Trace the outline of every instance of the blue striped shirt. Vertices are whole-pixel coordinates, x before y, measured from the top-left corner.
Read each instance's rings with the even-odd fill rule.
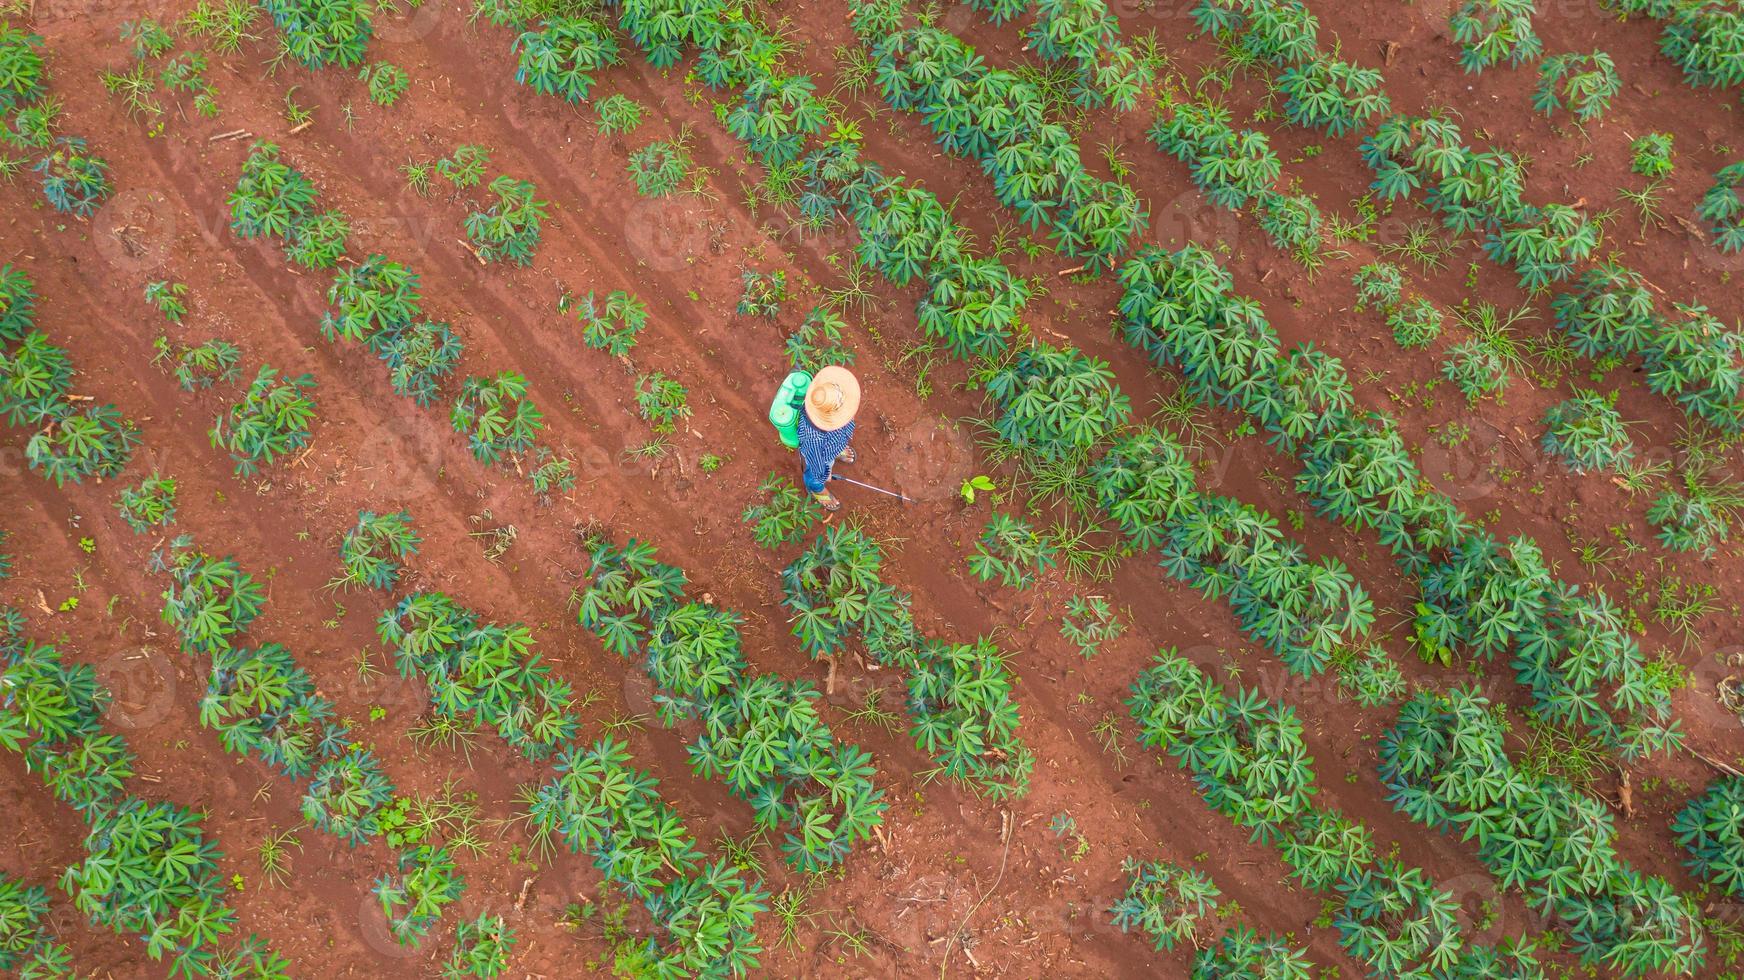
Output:
[[[854,431],[856,423],[852,421],[838,429],[827,431],[816,428],[802,408],[797,423],[798,449],[803,465],[803,482],[808,492],[817,493],[825,489],[834,461],[848,445]]]

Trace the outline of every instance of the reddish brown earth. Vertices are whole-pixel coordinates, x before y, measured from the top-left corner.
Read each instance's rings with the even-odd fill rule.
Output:
[[[597,929],[560,926],[564,906],[595,897],[598,876],[583,857],[529,858],[513,795],[543,775],[484,734],[470,755],[420,751],[403,734],[423,713],[422,685],[394,677],[372,634],[385,597],[322,590],[337,568],[336,540],[360,510],[410,509],[426,541],[406,584],[443,590],[494,619],[528,622],[555,672],[602,697],[584,712],[586,737],[649,706],[646,681],[575,626],[568,602],[583,565],[577,527],[648,539],[720,603],[746,614],[747,655],[758,669],[823,680],[785,632],[777,573],[793,554],[759,551],[738,516],[766,472],[792,465],[761,421],[768,390],[785,369],[779,345],[851,256],[839,231],[807,239],[783,215],[747,210],[741,184],[757,172],[682,83],[634,61],[604,74],[595,97],[622,91],[660,113],[629,138],[601,139],[591,115],[514,85],[508,32],[468,22],[463,7],[433,0],[417,14],[386,17],[371,54],[407,69],[415,85],[396,108],[378,110],[346,72],[263,74],[264,44],[214,66],[222,117],[172,116],[167,137],[151,138],[104,95],[95,73],[125,60],[118,25],[149,11],[130,4],[37,9],[68,123],[112,163],[118,194],[87,223],[46,212],[33,185],[4,187],[3,256],[37,279],[40,327],[73,352],[80,392],[116,402],[143,426],[146,446],[124,479],[158,468],[182,482],[177,530],[234,555],[269,588],[270,604],[249,635],[286,644],[381,755],[401,792],[473,791],[501,841],[463,864],[470,888],[443,927],[487,909],[506,913],[521,937],[511,975],[570,976],[606,952]],[[939,363],[926,398],[915,395],[913,295],[881,288],[876,306],[852,316],[868,398],[859,472],[922,499],[907,509],[871,495],[847,497],[852,516],[893,547],[886,578],[913,593],[925,628],[958,639],[996,631],[1018,674],[1024,734],[1039,759],[1030,795],[1006,806],[916,776],[930,765],[904,734],[843,720],[871,685],[900,705],[899,678],[856,670],[832,699],[831,726],[874,753],[889,800],[888,847],[863,846],[840,873],[808,884],[763,850],[770,889],[813,889],[791,946],[772,915],[762,918],[768,975],[1185,975],[1188,951],[1162,955],[1107,923],[1124,856],[1198,864],[1254,927],[1294,933],[1320,962],[1358,973],[1317,918],[1319,900],[1284,882],[1281,862],[1204,806],[1183,773],[1136,750],[1126,723],[1118,757],[1090,734],[1158,646],[1173,646],[1293,704],[1307,723],[1323,802],[1358,816],[1477,911],[1498,901],[1489,940],[1541,929],[1517,899],[1501,900],[1470,848],[1393,814],[1375,777],[1372,742],[1392,717],[1340,701],[1330,683],[1293,680],[1238,633],[1228,612],[1130,558],[1109,583],[1078,584],[1053,575],[1025,594],[975,584],[962,563],[990,508],[955,501],[957,483],[984,470],[969,419],[983,411],[962,367]],[[16,571],[0,592],[73,659],[95,664],[118,698],[112,719],[141,757],[134,792],[202,808],[234,874],[242,928],[262,933],[305,976],[429,976],[446,939],[408,957],[388,940],[368,889],[390,860],[384,845],[351,849],[306,828],[285,887],[262,877],[253,852],[267,832],[299,825],[296,789],[255,763],[235,761],[196,723],[197,676],[157,621],[161,580],[145,569],[154,541],[134,536],[114,513],[115,482],[57,489],[22,468],[23,432],[4,434],[5,526]],[[1266,244],[1254,223],[1204,206],[1179,166],[1143,141],[1147,113],[1087,118],[1083,147],[1116,140],[1153,212],[1152,242],[1228,241],[1240,289],[1258,297],[1288,341],[1312,339],[1347,360],[1364,404],[1397,410],[1437,484],[1502,531],[1534,534],[1572,580],[1613,592],[1669,574],[1719,588],[1722,602],[1688,646],[1649,620],[1645,642],[1691,672],[1676,705],[1693,747],[1714,759],[1739,757],[1738,721],[1713,701],[1738,629],[1735,550],[1707,562],[1658,550],[1591,568],[1567,544],[1617,524],[1645,543],[1644,500],[1565,472],[1536,449],[1543,408],[1564,396],[1517,379],[1504,401],[1469,410],[1442,388],[1429,408],[1388,397],[1438,374],[1439,356],[1401,358],[1376,314],[1352,314],[1348,274],[1373,253],[1358,243],[1315,279]],[[234,239],[224,203],[251,140],[209,138],[239,128],[277,143],[354,222],[353,248],[383,252],[422,273],[425,310],[463,333],[467,373],[523,372],[549,422],[548,441],[575,458],[581,483],[552,507],[538,507],[522,481],[475,463],[442,414],[394,396],[376,359],[318,336],[326,278],[293,273],[275,248]],[[1630,85],[1591,135],[1594,164],[1572,165],[1585,144],[1530,113],[1531,69],[1461,76],[1435,4],[1317,3],[1324,41],[1369,64],[1387,40],[1402,45],[1387,75],[1396,109],[1458,106],[1467,134],[1530,153],[1534,197],[1608,207],[1627,175],[1627,139],[1652,126],[1675,133],[1680,158],[1665,212],[1685,215],[1740,130],[1716,93],[1691,91],[1654,49],[1649,25],[1616,23],[1585,3],[1540,4],[1548,50],[1607,49]],[[149,362],[154,337],[224,338],[241,346],[249,375],[260,362],[319,378],[313,451],[241,481],[204,434],[233,389],[186,395]],[[1417,683],[1474,682],[1516,707],[1522,697],[1501,664],[1448,672],[1418,665],[1399,629],[1412,594],[1374,539],[1315,519],[1283,480],[1295,467],[1255,438],[1229,440],[1234,418],[1207,416],[1218,436],[1202,453],[1206,485],[1304,520],[1303,540],[1352,564],[1385,613],[1379,634]],[[532,268],[480,267],[460,242],[466,200],[405,191],[397,165],[442,156],[463,142],[492,148],[491,170],[532,180],[554,209]],[[1070,261],[1006,259],[1049,282],[1026,321],[1110,360],[1137,407],[1173,389],[1108,331],[1117,285],[1054,277]],[[1005,221],[977,166],[937,155],[920,123],[882,110],[865,127],[873,156],[949,197],[985,243]],[[82,825],[9,755],[3,794],[12,825],[0,870],[48,883],[77,856]],[[1626,215],[1607,242],[1675,299],[1697,291],[1721,317],[1739,316],[1732,266],[1675,226],[1636,237]],[[1712,772],[1682,755],[1633,767],[1633,814],[1619,820],[1625,857],[1688,888],[1665,821]],[[628,742],[701,841],[749,830],[749,808],[687,770],[683,736],[651,722]],[[632,290],[653,314],[629,367],[586,348],[554,303],[563,289]],[[1352,141],[1322,141],[1267,123],[1288,168],[1328,211],[1345,210],[1368,182]],[[688,128],[712,196],[651,201],[636,197],[622,170],[628,149]],[[623,456],[649,436],[633,409],[632,372],[654,368],[687,384],[696,416],[658,468]],[[1133,628],[1088,664],[1057,635],[1057,618],[1068,596],[1093,591],[1117,600]],[[54,917],[83,968],[154,976],[137,943],[93,931],[60,899]],[[832,76],[831,49],[853,43],[842,2],[781,5],[813,73]],[[1468,295],[1466,263],[1478,260],[1477,296],[1508,307],[1527,299],[1467,245],[1416,287],[1446,308]],[[1214,57],[1179,6],[1122,13],[1129,37],[1153,28],[1188,75]],[[787,269],[799,292],[774,323],[734,316],[740,269]],[[1682,418],[1630,378],[1621,403],[1642,447],[1668,454]],[[1024,57],[1017,34],[952,5],[943,20],[1002,64]],[[139,298],[145,281],[189,282],[191,315],[169,326]],[[500,563],[487,561],[471,531],[510,523],[520,533]],[[1069,813],[1091,844],[1081,861],[1047,827]],[[1472,426],[1473,439],[1448,451],[1427,429],[1454,418]],[[281,108],[290,85],[317,123],[290,135]],[[1265,96],[1258,79],[1238,78],[1228,100],[1248,112]],[[1422,215],[1404,205],[1383,221],[1382,242]],[[354,667],[366,649],[387,674],[365,682]],[[698,470],[705,451],[728,459],[716,474]],[[941,963],[953,924],[966,921],[962,940]],[[856,953],[843,935],[864,929],[870,945]]]

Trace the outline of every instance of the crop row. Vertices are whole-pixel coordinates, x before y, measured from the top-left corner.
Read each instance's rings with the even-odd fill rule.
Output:
[[[843,862],[853,846],[881,824],[887,805],[873,782],[872,758],[861,747],[839,741],[818,714],[819,693],[807,681],[789,682],[771,674],[751,672],[742,650],[738,614],[686,598],[684,571],[657,561],[653,547],[633,540],[621,548],[596,539],[578,614],[580,624],[596,633],[608,650],[636,660],[656,686],[659,715],[668,726],[698,718],[703,730],[687,747],[693,769],[700,775],[722,781],[733,794],[751,803],[760,825],[787,830],[782,849],[792,866],[814,873]]]
[[[30,886],[18,879],[0,873],[0,969],[15,970],[22,979],[37,980],[74,975],[71,951],[54,936],[45,920],[49,912],[48,892],[42,887]]]
[[[172,975],[194,978],[216,975],[273,980],[286,978],[288,964],[253,934],[231,944],[225,940],[235,929],[235,910],[225,902],[226,882],[217,865],[222,855],[202,831],[203,815],[165,802],[154,802],[126,792],[124,784],[134,773],[135,757],[121,736],[103,731],[102,715],[112,698],[88,665],[68,665],[54,647],[35,643],[23,635],[24,619],[13,609],[0,609],[0,745],[24,758],[59,800],[73,807],[88,825],[83,860],[65,870],[59,884],[94,925],[139,938],[152,961],[167,961]]]
[[[1615,821],[1606,803],[1581,793],[1560,778],[1527,773],[1511,763],[1504,748],[1505,723],[1480,694],[1461,688],[1443,692],[1424,692],[1403,707],[1397,724],[1380,739],[1380,775],[1396,808],[1427,826],[1446,833],[1457,828],[1464,839],[1475,842],[1478,854],[1504,888],[1526,891],[1533,905],[1564,926],[1574,950],[1589,964],[1603,964],[1632,976],[1660,970],[1690,975],[1703,963],[1704,945],[1698,907],[1661,877],[1643,874],[1617,856]]]
[[[1067,129],[1044,118],[1042,93],[1010,71],[989,69],[966,43],[934,26],[903,27],[907,16],[900,0],[877,0],[855,5],[853,25],[877,63],[877,80],[886,101],[895,109],[921,113],[946,152],[978,160],[991,178],[998,198],[1031,227],[1049,226],[1058,252],[1085,260],[1086,268],[1096,271],[1110,268],[1148,221],[1137,194],[1123,183],[1098,179],[1083,168],[1078,147]]]
[[[136,426],[112,404],[99,404],[73,393],[74,368],[66,350],[56,346],[35,327],[35,292],[33,282],[22,270],[0,265],[0,411],[9,426],[30,430],[24,453],[28,465],[61,487],[66,481],[80,482],[87,477],[105,478],[117,475],[124,468],[140,438]]]
[[[1680,740],[1664,680],[1650,672],[1633,637],[1603,592],[1584,595],[1552,575],[1536,543],[1522,535],[1503,543],[1470,524],[1452,500],[1431,487],[1415,465],[1392,418],[1355,409],[1351,385],[1340,362],[1307,344],[1287,353],[1256,302],[1232,293],[1233,279],[1210,253],[1191,245],[1174,254],[1148,248],[1120,270],[1124,291],[1120,304],[1126,339],[1159,363],[1180,369],[1196,399],[1249,413],[1281,450],[1298,457],[1304,467],[1295,484],[1321,515],[1358,528],[1373,528],[1407,573],[1419,581],[1415,640],[1424,656],[1445,660],[1461,649],[1487,658],[1512,649],[1517,680],[1533,694],[1535,710],[1548,721],[1586,731],[1631,759],[1674,745]]]
[[[1226,691],[1189,661],[1164,650],[1133,684],[1128,706],[1140,729],[1140,743],[1169,752],[1192,776],[1207,804],[1276,849],[1298,883],[1329,898],[1330,918],[1346,951],[1367,965],[1372,976],[1475,976],[1540,980],[1545,976],[1530,947],[1506,944],[1499,949],[1465,943],[1457,917],[1458,904],[1420,869],[1376,853],[1372,831],[1359,821],[1312,804],[1316,790],[1312,761],[1302,740],[1302,725],[1289,707],[1268,701],[1252,690]]]
[[[1693,87],[1734,88],[1744,85],[1744,12],[1722,3],[1689,2],[1685,0],[1606,0],[1609,5],[1626,14],[1641,13],[1663,22],[1660,50],[1683,70],[1686,81]]]
[[[994,641],[982,637],[970,643],[953,643],[925,636],[914,621],[911,596],[882,581],[883,548],[858,526],[829,525],[782,573],[784,604],[791,614],[791,629],[808,655],[835,663],[850,639],[857,639],[875,663],[907,672],[911,734],[919,747],[934,757],[943,775],[961,780],[995,800],[1026,794],[1035,756],[1018,736],[1019,712],[1012,694],[1016,679]]]
[[[572,691],[540,662],[530,630],[522,624],[492,624],[443,593],[407,594],[379,618],[378,635],[392,649],[401,675],[423,679],[436,716],[461,723],[494,725],[505,742],[533,762],[550,762],[556,777],[530,792],[528,818],[538,840],[558,839],[573,852],[587,853],[605,878],[645,905],[660,931],[636,953],[642,966],[664,976],[737,976],[756,966],[757,943],[752,924],[768,898],[759,881],[748,881],[725,861],[707,862],[679,814],[659,796],[656,779],[632,765],[627,748],[608,737],[585,749],[576,740],[578,722],[570,709]]]
[[[164,594],[163,620],[177,631],[184,654],[208,658],[206,690],[200,701],[200,724],[219,735],[227,752],[255,758],[296,784],[308,780],[300,808],[309,824],[353,846],[383,835],[385,812],[394,801],[394,788],[375,753],[352,740],[346,727],[337,721],[334,703],[316,692],[314,681],[285,647],[270,643],[253,648],[240,646],[265,603],[263,590],[233,557],[215,558],[195,550],[186,535],[173,543],[170,553],[154,556],[154,565],[166,569],[172,583]],[[396,872],[376,882],[374,891],[396,941],[409,946],[420,945],[447,906],[458,900],[466,888],[446,847],[420,841],[399,851]]]
[[[338,268],[326,295],[331,308],[321,319],[320,330],[329,341],[359,341],[384,361],[394,390],[425,408],[435,401],[459,364],[465,345],[448,323],[423,318],[419,276],[407,266],[374,253],[363,260]],[[346,256],[350,222],[339,210],[316,211],[317,191],[304,174],[282,161],[276,145],[258,142],[251,150],[230,200],[234,230],[243,238],[266,237],[278,240],[290,261],[310,269],[336,268]],[[531,454],[531,465],[521,468],[541,499],[574,486],[573,465],[537,441],[545,425],[543,416],[529,396],[525,379],[510,371],[495,375],[465,377],[453,399],[448,418],[455,431],[466,438],[473,456],[487,466]],[[245,448],[253,448],[264,435],[240,440]],[[275,423],[257,430],[268,435],[283,428]]]
[[[57,134],[63,103],[48,94],[48,74],[42,38],[12,26],[9,22],[0,19],[0,118],[8,123],[0,132],[0,143],[37,157],[33,168],[39,176],[44,197],[55,210],[87,218],[112,192],[107,162],[89,151],[83,138]],[[10,179],[22,166],[22,162],[0,152],[0,176]]]

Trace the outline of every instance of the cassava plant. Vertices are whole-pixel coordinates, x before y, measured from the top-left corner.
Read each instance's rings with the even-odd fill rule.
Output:
[[[146,533],[155,528],[164,527],[174,522],[177,485],[175,479],[154,473],[136,485],[122,489],[117,501],[117,508],[122,518],[135,533]]]
[[[800,325],[786,340],[784,347],[791,369],[814,373],[822,367],[830,365],[852,366],[856,357],[855,351],[844,343],[843,334],[847,323],[831,305],[821,305],[813,308]]]
[[[1221,892],[1209,877],[1198,871],[1162,862],[1141,862],[1128,858],[1121,866],[1128,880],[1125,892],[1108,911],[1114,922],[1124,933],[1136,928],[1146,933],[1156,951],[1167,951],[1184,941],[1197,948],[1202,923],[1218,911]]]
[[[1744,779],[1730,775],[1722,775],[1711,782],[1704,792],[1692,800],[1672,821],[1672,832],[1687,855],[1684,864],[1693,874],[1727,894],[1736,897],[1744,896]]]
[[[586,16],[564,15],[545,20],[539,30],[527,30],[517,38],[514,46],[517,56],[516,81],[544,94],[556,95],[571,103],[586,102],[598,72],[621,61],[618,44],[612,31],[595,19]]]
[[[1464,0],[1450,17],[1449,25],[1462,50],[1461,61],[1467,71],[1474,73],[1504,62],[1513,68],[1536,59],[1543,53],[1543,43],[1533,29],[1533,18],[1536,12],[1533,0]]]
[[[359,511],[357,524],[344,535],[340,547],[343,575],[334,581],[341,586],[391,590],[397,586],[404,560],[417,552],[421,539],[412,526],[410,514],[404,511],[387,514]]]
[[[630,154],[627,168],[639,194],[649,197],[665,197],[677,191],[688,177],[694,165],[682,142],[655,141],[640,148]]]
[[[1622,419],[1615,406],[1615,392],[1604,396],[1590,389],[1576,389],[1573,397],[1549,408],[1544,419],[1546,430],[1542,443],[1546,452],[1558,458],[1574,472],[1584,473],[1594,470],[1619,470],[1633,459],[1633,445]]]
[[[39,159],[34,168],[40,177],[44,196],[55,210],[88,218],[113,190],[108,174],[108,166],[105,161],[89,152],[83,138],[63,136],[56,139],[52,150]]]
[[[1706,191],[1696,207],[1697,217],[1707,224],[1714,245],[1723,252],[1729,253],[1744,250],[1744,198],[1738,189],[1744,184],[1744,160],[1729,165],[1716,172],[1713,185]]]
[[[489,150],[484,146],[467,144],[458,146],[450,156],[439,159],[435,165],[437,172],[457,189],[466,189],[478,186],[482,181],[490,155]]]
[[[637,335],[647,324],[647,308],[638,298],[622,290],[614,290],[601,300],[591,290],[578,300],[566,294],[560,299],[559,312],[572,312],[583,328],[583,342],[590,348],[604,350],[616,357],[625,356],[635,347]]]
[[[983,582],[997,579],[1007,587],[1025,589],[1035,584],[1036,577],[1054,566],[1058,548],[1027,521],[1002,513],[995,513],[990,519],[973,554],[967,558],[970,572]]]
[[[410,86],[410,78],[405,71],[390,63],[385,61],[374,63],[361,68],[358,77],[364,82],[371,101],[378,105],[389,107],[395,104]]]
[[[655,433],[669,434],[675,431],[679,422],[690,417],[691,410],[688,404],[688,392],[682,384],[660,372],[652,372],[638,377],[636,381],[636,402],[642,418],[650,422]]]
[[[154,362],[169,366],[180,388],[185,391],[203,390],[218,382],[231,383],[240,377],[241,351],[233,345],[223,340],[213,339],[193,347],[169,341],[167,337],[161,336],[154,341]]]
[[[1084,659],[1089,660],[1099,652],[1104,644],[1116,639],[1125,632],[1125,626],[1116,615],[1104,596],[1071,596],[1061,620],[1060,633],[1066,640],[1076,646]]]
[[[179,323],[188,310],[182,298],[187,292],[187,284],[165,280],[147,283],[144,289],[144,299],[153,306],[168,320],[173,323]]]
[[[1021,350],[1003,364],[989,370],[982,384],[996,412],[991,428],[1010,447],[1046,461],[1081,456],[1125,423],[1130,414],[1129,400],[1115,387],[1113,373],[1106,362],[1071,348],[1056,348],[1040,342]]]
[[[372,16],[377,7],[369,0],[262,0],[261,4],[281,33],[282,52],[306,67],[316,69],[332,65],[345,68],[356,67],[362,62],[373,33]]]
[[[1585,55],[1570,53],[1560,54],[1545,60],[1540,70],[1540,80],[1534,96],[1534,108],[1542,114],[1551,115],[1557,110],[1568,108],[1583,125],[1601,116],[1623,86],[1610,55],[1602,50]]]
[[[520,266],[530,265],[539,242],[542,224],[548,203],[535,197],[536,187],[530,182],[499,174],[487,187],[497,200],[484,210],[475,210],[467,216],[464,226],[468,237],[476,247],[476,254],[485,262],[509,261]]]
[[[1670,133],[1650,132],[1634,140],[1631,144],[1631,171],[1652,180],[1660,180],[1670,176],[1674,169],[1673,137]]]
[[[766,496],[767,500],[750,506],[743,513],[742,520],[753,526],[753,536],[758,546],[772,549],[801,541],[822,516],[822,510],[811,497],[779,473],[772,473],[764,479],[757,491],[760,497]]]
[[[451,423],[456,431],[466,436],[475,458],[487,465],[494,465],[505,455],[517,455],[531,449],[537,435],[544,427],[543,416],[527,396],[528,388],[525,377],[505,370],[492,378],[476,376],[466,378],[450,412]]]
[[[69,480],[77,484],[90,475],[104,480],[118,475],[125,467],[140,439],[137,427],[112,404],[90,405],[77,410],[64,402],[61,411],[30,437],[25,446],[25,458],[31,469],[39,471],[59,487]]]
[[[242,400],[217,417],[209,433],[211,444],[230,453],[237,475],[254,475],[262,465],[270,465],[280,457],[303,448],[310,440],[310,423],[315,415],[315,404],[306,396],[317,385],[312,375],[284,376],[270,366],[262,365]]]
[[[772,319],[779,314],[781,305],[788,297],[787,278],[784,269],[768,273],[747,269],[742,272],[742,293],[737,308],[737,313],[742,316],[759,316]]]

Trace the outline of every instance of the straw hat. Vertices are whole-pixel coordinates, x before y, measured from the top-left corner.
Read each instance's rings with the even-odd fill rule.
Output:
[[[858,379],[844,367],[832,365],[823,368],[816,373],[806,393],[805,410],[810,421],[820,430],[831,431],[841,428],[853,420],[860,403],[861,393]]]

